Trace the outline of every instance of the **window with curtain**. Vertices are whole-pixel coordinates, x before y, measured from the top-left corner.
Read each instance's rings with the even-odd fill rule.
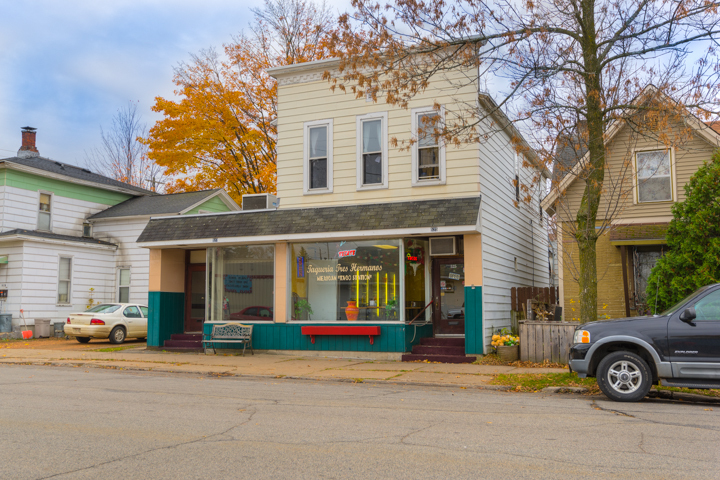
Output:
[[[636,152],[637,184],[637,199],[639,203],[648,202],[670,201],[673,199],[672,190],[670,151],[656,150],[658,151]]]
[[[417,141],[416,145],[418,164],[418,181],[429,180],[436,180],[440,178],[440,155],[439,140],[435,132],[440,116],[436,113],[422,113],[417,115]]]
[[[38,220],[37,226],[38,230],[51,231],[51,195],[44,193],[40,193],[39,205]]]
[[[119,269],[118,292],[118,302],[123,303],[129,303],[130,279],[130,269],[126,268]]]
[[[60,257],[59,262],[58,287],[58,304],[71,304],[71,286],[72,264],[72,259],[68,257]]]
[[[328,128],[326,125],[309,127],[309,171],[310,189],[326,189],[328,185],[327,179],[328,169],[328,157],[327,138]]]
[[[361,125],[362,131],[362,163],[363,185],[383,184],[382,131],[382,119],[372,119],[363,121]]]

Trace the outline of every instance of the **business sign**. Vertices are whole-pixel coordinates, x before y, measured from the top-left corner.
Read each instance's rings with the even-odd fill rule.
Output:
[[[300,256],[298,257],[297,258],[297,272],[296,277],[299,278],[304,278],[305,276],[305,270],[304,257]]]
[[[225,275],[224,284],[225,282],[225,291],[237,293],[252,293],[252,280],[250,276],[246,275]]]
[[[448,276],[451,279],[455,280],[459,280],[461,279],[461,275],[456,273],[449,273]]]
[[[356,255],[356,250],[347,250],[345,251],[339,251],[338,253],[338,257],[341,258],[345,257],[354,256]]]

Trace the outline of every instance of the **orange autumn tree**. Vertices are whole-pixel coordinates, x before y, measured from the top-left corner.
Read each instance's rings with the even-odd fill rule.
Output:
[[[273,120],[277,119],[277,88],[275,80],[267,75],[267,68],[321,59],[328,55],[326,38],[334,20],[324,3],[319,6],[307,0],[267,0],[263,8],[254,10],[255,20],[248,33],[242,33],[223,46],[222,54],[211,48],[191,56],[190,61],[175,68],[174,79],[176,100],[157,97],[153,110],[163,114],[164,118],[157,122],[143,141],[150,149],[150,157],[176,180],[167,185],[166,192],[194,191],[222,187],[238,202],[245,193],[276,192],[276,148],[277,132]]]

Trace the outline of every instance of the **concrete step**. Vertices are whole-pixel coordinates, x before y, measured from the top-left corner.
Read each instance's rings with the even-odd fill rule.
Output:
[[[412,354],[435,355],[444,355],[461,356],[465,356],[465,346],[447,346],[425,345],[415,345],[412,349]]]
[[[449,337],[445,338],[441,337],[428,337],[420,339],[420,344],[423,345],[446,346],[450,346],[465,347],[465,338],[457,338]]]
[[[404,354],[402,357],[402,362],[425,361],[443,363],[473,363],[477,358],[473,356],[447,355],[433,355],[411,354]]]

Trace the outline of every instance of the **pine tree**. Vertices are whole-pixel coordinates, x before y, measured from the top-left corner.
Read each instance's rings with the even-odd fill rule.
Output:
[[[647,301],[653,312],[660,312],[673,305],[700,287],[710,284],[720,282],[720,149],[693,176],[685,187],[686,198],[684,202],[675,204],[672,209],[673,217],[667,232],[668,253],[659,259],[650,276],[647,289]]]

